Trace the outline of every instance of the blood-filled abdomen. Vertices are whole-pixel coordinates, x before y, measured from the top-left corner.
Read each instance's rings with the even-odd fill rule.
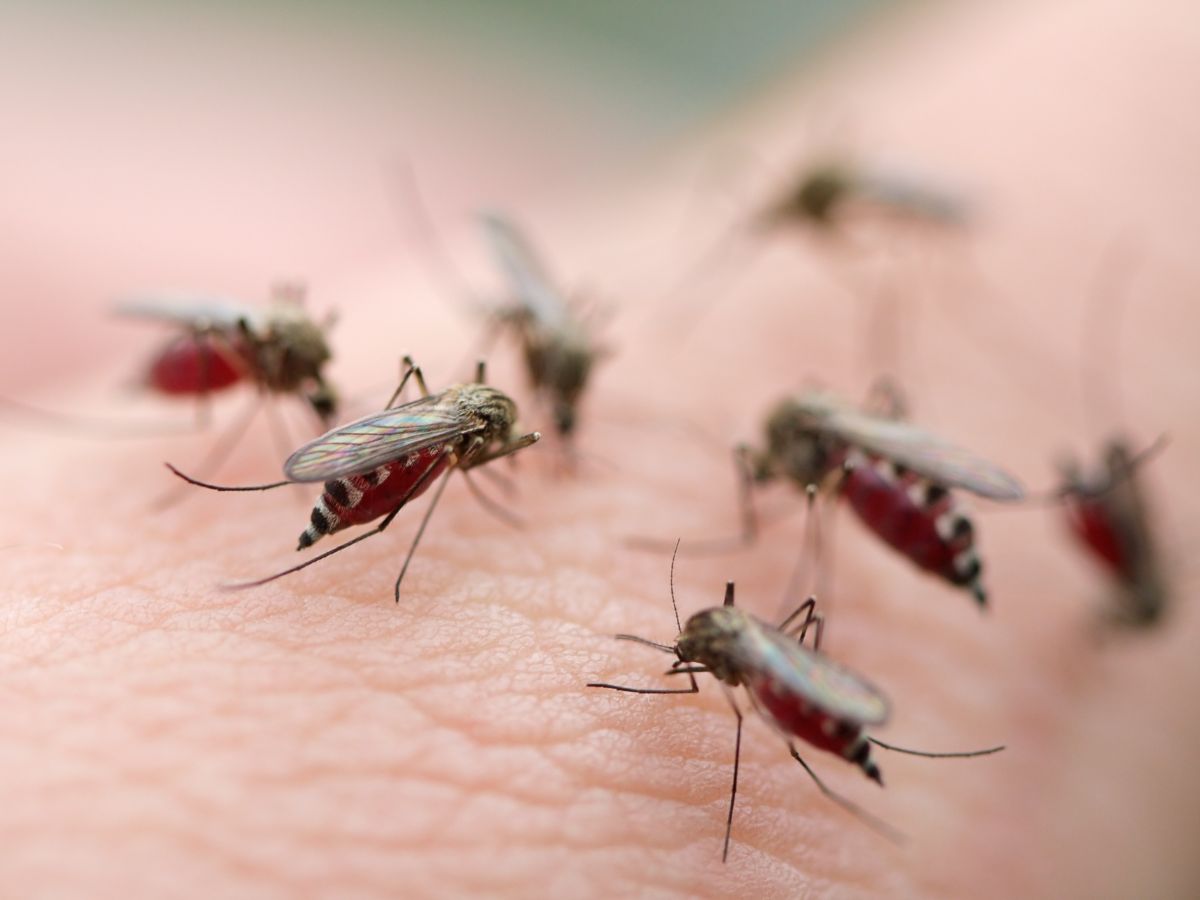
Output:
[[[241,381],[248,373],[240,361],[235,348],[224,338],[212,335],[183,335],[170,343],[152,362],[147,380],[152,389],[171,395],[197,395],[223,390]]]
[[[970,520],[949,491],[908,471],[898,471],[889,461],[869,458],[854,451],[850,457],[840,491],[863,523],[879,537],[919,567],[971,592],[982,606],[987,600],[980,578],[982,567],[974,548],[974,530]]]
[[[420,495],[446,470],[452,457],[444,444],[406,455],[369,472],[325,482],[323,493],[313,508],[309,525],[299,539],[299,550],[310,546],[323,535],[334,533],[344,528],[369,522],[388,514]]]

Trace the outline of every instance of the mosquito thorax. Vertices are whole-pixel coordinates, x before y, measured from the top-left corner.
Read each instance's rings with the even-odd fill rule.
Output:
[[[308,381],[321,381],[321,369],[330,360],[332,355],[323,331],[303,310],[285,305],[271,310],[262,334],[254,335],[260,362],[259,368],[269,388],[283,392],[294,391]]]
[[[765,428],[767,448],[762,454],[761,468],[770,474],[759,476],[760,481],[772,475],[787,477],[803,487],[819,482],[829,469],[838,443],[814,427],[826,403],[818,393],[784,399],[774,407],[768,416]]]
[[[507,441],[511,435],[517,416],[517,409],[514,401],[498,389],[478,383],[453,385],[445,393],[448,400],[456,405],[464,414],[481,419],[486,423],[489,441]]]
[[[676,643],[677,654],[682,661],[700,663],[721,681],[733,687],[741,683],[741,669],[736,663],[736,646],[742,639],[749,624],[747,615],[735,607],[722,606],[700,611],[689,618]]]

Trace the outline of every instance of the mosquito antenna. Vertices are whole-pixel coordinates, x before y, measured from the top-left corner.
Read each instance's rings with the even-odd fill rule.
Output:
[[[886,743],[873,737],[867,737],[870,742],[880,747],[891,751],[905,754],[930,758],[969,758],[990,755],[1006,749],[1005,744],[979,750],[959,752],[930,752],[900,747]]]
[[[184,473],[168,462],[163,463],[173,474],[192,485],[210,490],[222,492],[246,492],[265,491],[296,483],[290,480],[286,480],[265,484],[246,486],[236,486],[220,485],[207,482],[194,478]]]
[[[674,575],[676,558],[681,540],[677,539],[672,557],[670,568],[669,583],[671,600],[677,625],[677,633],[682,634],[683,630],[681,624],[676,601],[674,586]]]
[[[869,813],[861,807],[842,795],[829,788],[799,754],[795,747],[789,743],[788,745],[790,754],[807,772],[825,796],[853,815],[866,825],[887,839],[898,845],[903,845],[906,839],[904,834],[883,820]]]

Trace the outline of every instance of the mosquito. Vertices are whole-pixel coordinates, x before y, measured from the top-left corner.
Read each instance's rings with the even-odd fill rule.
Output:
[[[322,373],[331,356],[325,333],[330,325],[315,323],[303,306],[301,289],[280,289],[271,305],[258,308],[223,299],[146,297],[130,299],[116,307],[119,315],[165,322],[178,328],[181,332],[151,359],[144,380],[149,389],[171,396],[193,396],[202,398],[244,382],[252,382],[264,393],[301,396],[327,428],[337,412],[337,395]]]
[[[568,441],[576,430],[579,403],[596,362],[611,354],[611,350],[596,341],[596,313],[585,314],[554,285],[529,241],[513,221],[492,211],[481,216],[480,221],[498,263],[508,279],[513,302],[494,313],[498,325],[515,335],[522,349],[527,376],[534,391],[551,410],[557,433]]]
[[[572,439],[578,426],[579,406],[595,365],[613,352],[595,337],[609,312],[608,308],[582,308],[577,299],[568,297],[557,285],[525,233],[512,219],[496,211],[479,214],[479,224],[496,262],[507,281],[508,300],[497,308],[477,300],[441,245],[410,169],[404,168],[404,178],[410,198],[408,210],[426,248],[430,274],[446,294],[457,298],[473,313],[482,312],[491,322],[484,342],[489,342],[500,333],[510,333],[520,346],[527,378],[538,400],[550,410],[557,435],[566,443]]]
[[[407,504],[442,478],[414,537],[393,590],[398,603],[400,587],[416,549],[453,471],[460,470],[474,493],[493,512],[510,521],[512,516],[479,491],[469,477],[470,470],[510,455],[540,440],[539,432],[516,435],[516,404],[500,390],[486,385],[484,363],[478,363],[476,382],[457,384],[435,394],[429,393],[421,369],[406,355],[404,375],[384,410],[336,428],[299,448],[284,462],[285,481],[253,486],[219,486],[190,477],[167,463],[172,472],[190,484],[216,491],[265,491],[291,484],[325,482],[296,548],[304,551],[326,535],[382,518],[374,528],[286,570],[236,587],[254,587],[287,576],[384,531]],[[423,396],[411,402],[394,405],[411,377]]]
[[[804,768],[824,795],[891,840],[901,842],[901,833],[828,787],[804,759],[795,745],[799,740],[836,755],[857,766],[870,779],[883,786],[882,772],[872,758],[872,745],[900,753],[937,758],[962,758],[989,755],[1005,749],[1001,746],[966,752],[928,752],[898,747],[867,735],[866,728],[884,725],[891,709],[883,693],[866,679],[819,652],[824,619],[815,610],[815,598],[809,598],[775,628],[734,606],[734,582],[727,582],[723,606],[699,611],[681,626],[673,586],[674,556],[671,571],[671,597],[679,634],[674,644],[664,644],[626,633],[615,637],[645,645],[676,657],[666,675],[686,675],[691,685],[685,689],[643,688],[592,681],[587,686],[641,694],[691,694],[700,692],[695,674],[711,673],[720,683],[737,719],[733,774],[722,856],[727,861],[737,788],[743,715],[732,689],[744,686],[752,708],[781,735],[792,757]],[[812,650],[803,643],[810,627],[815,628]]]
[[[995,501],[1019,501],[1025,493],[1017,480],[994,464],[895,417],[902,401],[894,399],[888,411],[881,415],[859,410],[827,392],[811,391],[784,399],[767,415],[764,448],[758,449],[742,444],[735,451],[742,487],[743,541],[753,540],[757,533],[751,486],[781,478],[791,481],[812,496],[825,484],[845,499],[865,526],[917,566],[969,591],[981,607],[986,605],[987,593],[981,580],[982,564],[974,546],[975,527],[951,490],[956,487]]]
[[[802,223],[824,230],[832,230],[856,215],[887,217],[947,227],[962,226],[968,219],[967,203],[951,192],[929,183],[842,160],[827,159],[806,168],[788,189],[759,213],[755,221],[758,226],[768,228],[790,223]]]
[[[1160,622],[1170,601],[1138,475],[1141,466],[1166,445],[1161,437],[1153,445],[1135,454],[1124,440],[1112,439],[1104,445],[1099,470],[1085,475],[1076,462],[1062,464],[1062,485],[1055,493],[1062,501],[1069,529],[1079,542],[1115,580],[1120,589],[1107,617],[1116,624],[1146,628]]]

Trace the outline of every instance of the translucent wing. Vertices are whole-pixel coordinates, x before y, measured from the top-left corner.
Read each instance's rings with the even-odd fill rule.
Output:
[[[263,317],[263,310],[230,299],[209,297],[174,295],[147,295],[127,298],[119,302],[115,310],[118,315],[156,320],[191,328],[213,328],[218,330],[233,329],[244,321],[254,329]]]
[[[991,499],[1012,501],[1022,499],[1025,491],[1017,480],[994,464],[905,422],[877,417],[823,399],[804,404],[806,413],[815,420],[817,427],[871,454],[887,458],[943,486],[961,488]]]
[[[497,213],[485,213],[480,219],[497,260],[509,279],[512,289],[523,306],[527,308],[539,324],[549,329],[559,329],[568,319],[568,306],[560,292],[554,287],[531,247],[515,224]]]
[[[367,416],[335,429],[303,446],[290,456],[284,464],[285,477],[298,482],[316,482],[368,472],[384,464],[420,450],[464,436],[483,427],[463,418],[455,406],[444,403],[444,395],[438,394]]]
[[[746,633],[742,651],[754,656],[743,669],[748,687],[752,689],[757,681],[767,679],[787,689],[830,716],[868,726],[881,724],[888,719],[889,703],[879,690],[860,676],[818,653],[812,651],[778,630],[756,620],[751,620],[751,626]]]

